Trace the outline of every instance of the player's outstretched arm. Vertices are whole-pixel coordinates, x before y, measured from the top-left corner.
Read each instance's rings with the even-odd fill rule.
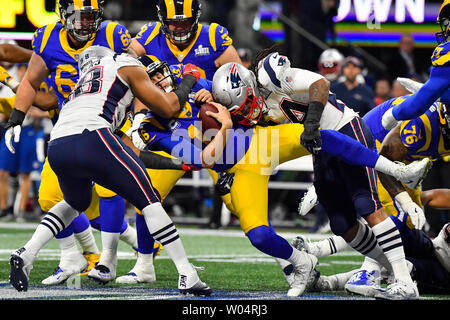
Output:
[[[400,120],[407,120],[416,118],[426,112],[430,106],[450,88],[450,83],[448,75],[450,71],[450,67],[434,67],[431,72],[429,80],[416,92],[400,104],[395,106],[383,115],[382,124],[385,129],[389,130]]]
[[[146,151],[136,148],[129,137],[120,130],[116,132],[127,146],[131,148],[133,152],[137,154],[147,168],[163,170],[177,170],[192,171],[199,170],[202,169],[192,165],[187,165],[180,160],[175,158],[171,158],[160,155],[151,151]]]
[[[435,209],[439,209],[443,210],[450,209],[450,189],[431,189],[433,190],[422,191],[421,194],[421,200],[424,206],[427,206]]]
[[[172,93],[165,93],[152,83],[148,75],[142,67],[134,66],[126,66],[119,69],[118,73],[129,85],[134,95],[154,113],[166,118],[170,118],[176,115],[176,114],[180,109],[180,105],[176,95]]]
[[[28,62],[31,58],[33,51],[13,44],[0,44],[0,61],[4,61],[12,63],[24,63]]]
[[[20,139],[21,126],[26,114],[33,103],[40,86],[49,73],[45,63],[41,57],[33,53],[27,70],[20,84],[16,95],[15,104],[5,128],[5,142],[10,152],[15,153],[15,150],[12,143],[13,139],[17,144]]]

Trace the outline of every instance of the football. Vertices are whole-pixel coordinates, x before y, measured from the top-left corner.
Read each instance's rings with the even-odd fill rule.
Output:
[[[221,124],[214,118],[206,114],[206,111],[208,111],[216,113],[218,112],[217,108],[212,104],[208,103],[206,103],[201,106],[199,114],[199,118],[202,123],[202,131],[203,133],[209,129],[213,129],[220,130],[221,126]]]

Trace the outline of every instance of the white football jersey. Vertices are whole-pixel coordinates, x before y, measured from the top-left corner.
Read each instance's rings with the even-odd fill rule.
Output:
[[[121,67],[128,66],[142,66],[142,64],[136,59],[127,54],[111,56],[103,57],[97,65],[93,66],[80,75],[78,82],[68,98],[64,103],[61,109],[58,120],[51,133],[51,140],[66,136],[82,133],[86,129],[90,131],[96,130],[102,128],[109,128],[113,131],[121,125],[127,113],[127,109],[131,104],[134,97],[127,83],[119,76],[118,71]]]
[[[309,88],[311,84],[323,78],[320,74],[303,69],[291,68],[290,62],[287,57],[283,56],[276,52],[274,52],[259,62],[258,69],[258,81],[263,88],[261,92],[263,96],[266,109],[264,120],[271,121],[280,124],[292,122],[298,122],[303,123],[307,112],[309,100]],[[338,130],[359,114],[347,107],[330,92],[328,103],[325,106],[320,123],[320,129]]]

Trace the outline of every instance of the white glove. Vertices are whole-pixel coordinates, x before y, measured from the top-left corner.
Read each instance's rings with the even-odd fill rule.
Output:
[[[387,130],[390,130],[394,128],[400,121],[394,118],[392,111],[392,108],[389,108],[384,114],[382,118],[382,123],[383,127]]]
[[[9,128],[7,130],[5,134],[5,143],[7,147],[11,153],[15,154],[15,149],[13,146],[13,142],[12,144],[13,139],[16,144],[19,143],[20,139],[21,129],[21,125],[17,125]]]
[[[138,130],[140,126],[142,121],[146,116],[146,115],[142,113],[139,113],[134,116],[133,123],[130,129],[126,131],[126,135],[130,137],[133,143],[138,149],[143,150],[147,147],[145,143],[140,136]]]
[[[402,210],[410,216],[412,222],[416,229],[422,229],[426,221],[426,219],[422,208],[414,202],[412,200],[407,192],[403,191],[394,197],[395,200]]]
[[[298,211],[299,215],[303,216],[305,215],[318,203],[317,198],[317,194],[316,194],[314,185],[311,185],[308,189],[307,191],[302,198],[299,204]]]
[[[412,93],[419,91],[419,90],[423,85],[423,83],[418,82],[414,80],[408,78],[398,77],[396,80],[407,90]]]

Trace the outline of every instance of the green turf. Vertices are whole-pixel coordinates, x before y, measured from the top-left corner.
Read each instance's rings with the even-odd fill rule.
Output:
[[[257,291],[286,292],[288,287],[279,267],[274,260],[255,249],[245,237],[212,236],[183,235],[181,230],[181,237],[185,248],[190,260],[194,265],[204,267],[204,271],[199,271],[200,276],[213,290],[238,291]],[[9,261],[10,252],[24,244],[29,240],[32,234],[31,230],[0,229],[0,282],[7,282],[9,273]],[[39,285],[43,279],[50,275],[58,263],[58,244],[54,238],[41,251],[38,258],[35,262],[30,278],[30,285]],[[350,253],[320,258],[317,268],[322,274],[327,275],[344,272],[358,268],[363,260],[362,256],[351,251]],[[178,278],[175,266],[164,250],[161,255],[155,259],[154,263],[157,277],[157,281],[150,284],[140,284],[139,287],[158,288],[176,288]],[[135,261],[132,248],[120,241],[118,251],[130,254],[130,259],[119,259],[117,272],[118,276],[125,274],[134,266]],[[90,281],[85,276],[81,278],[81,284],[97,285]],[[94,235],[100,248],[100,233],[95,231]],[[114,287],[125,286],[112,282],[107,284],[108,287]],[[428,296],[439,299],[450,299],[450,296],[435,296]],[[340,296],[346,293],[339,293]]]

